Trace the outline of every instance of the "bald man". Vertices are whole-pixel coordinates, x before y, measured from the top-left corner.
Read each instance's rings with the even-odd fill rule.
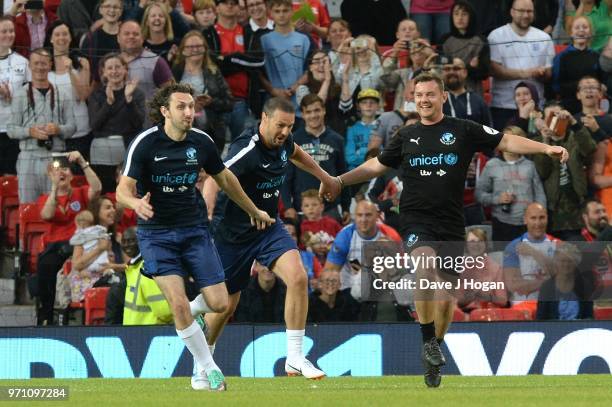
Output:
[[[520,308],[534,310],[536,305],[540,288],[543,283],[550,278],[552,270],[552,258],[557,246],[558,239],[546,233],[548,219],[546,209],[538,203],[532,203],[525,209],[524,220],[528,232],[518,237],[508,244],[504,253],[504,279],[506,283],[506,287],[509,291],[513,308]]]
[[[351,295],[357,300],[361,300],[360,279],[361,264],[363,264],[362,253],[363,243],[367,241],[376,241],[384,237],[400,243],[401,238],[397,232],[389,226],[382,223],[377,223],[379,216],[379,211],[377,205],[365,199],[356,204],[353,216],[354,222],[343,228],[336,237],[327,258],[324,269],[341,271],[341,285],[340,290],[351,288]]]

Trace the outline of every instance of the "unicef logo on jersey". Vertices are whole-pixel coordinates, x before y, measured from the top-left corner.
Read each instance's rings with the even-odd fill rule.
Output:
[[[407,247],[410,247],[417,243],[418,239],[418,236],[414,234],[410,234],[407,238],[405,242]]]
[[[432,166],[436,166],[446,164],[450,166],[454,166],[458,161],[458,155],[454,153],[440,153],[435,155],[429,156],[423,155],[415,157],[409,157],[408,162],[411,167]]]
[[[446,164],[451,165],[451,166],[456,164],[458,161],[458,155],[453,153],[449,153],[444,156],[444,160]]]
[[[455,143],[456,139],[454,135],[451,133],[447,133],[449,132],[442,134],[441,139],[440,137],[440,142],[445,145],[449,146]]]
[[[287,161],[287,155],[286,150],[282,150],[280,157],[283,162]]]

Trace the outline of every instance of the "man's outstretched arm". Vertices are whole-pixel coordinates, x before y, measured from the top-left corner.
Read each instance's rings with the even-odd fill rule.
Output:
[[[343,187],[346,186],[361,183],[380,176],[387,172],[390,168],[380,163],[377,157],[374,157],[354,169],[335,178],[337,182],[332,186],[321,184],[319,194],[321,197],[329,201],[333,201],[340,193]]]
[[[545,154],[553,158],[559,159],[562,162],[566,162],[569,158],[569,153],[564,147],[558,146],[553,146],[538,142],[522,137],[505,133],[497,148],[502,151],[518,154]]]

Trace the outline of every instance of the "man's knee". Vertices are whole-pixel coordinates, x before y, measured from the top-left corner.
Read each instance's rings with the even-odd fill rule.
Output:
[[[297,267],[289,271],[286,275],[286,280],[285,282],[288,288],[299,289],[307,289],[308,285],[308,278],[306,273],[303,267]]]

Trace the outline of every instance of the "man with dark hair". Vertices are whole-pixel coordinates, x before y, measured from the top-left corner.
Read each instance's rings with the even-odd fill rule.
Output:
[[[294,141],[299,146],[316,161],[318,165],[332,176],[339,175],[347,171],[344,153],[344,139],[332,129],[325,125],[325,119],[326,111],[324,102],[318,95],[310,93],[301,100],[300,105],[305,125],[293,133]],[[290,165],[287,187],[291,196],[291,201],[286,217],[296,217],[301,205],[301,193],[309,189],[318,188],[319,183],[317,179],[308,173],[299,169],[295,165]],[[346,190],[340,199],[334,202],[326,202],[325,211],[332,217],[346,221],[350,220],[350,194]],[[342,216],[337,212],[339,203],[342,207]]]
[[[313,175],[329,188],[335,183],[334,179],[295,143],[291,130],[295,122],[295,113],[292,103],[287,99],[276,97],[268,100],[264,106],[260,126],[248,129],[230,145],[225,164],[238,178],[250,197],[272,217],[277,219],[277,223],[264,232],[258,232],[249,221],[246,213],[231,201],[225,206],[224,219],[217,230],[215,241],[225,272],[227,288],[230,295],[228,307],[219,313],[206,315],[210,343],[215,343],[223,328],[234,312],[240,298],[240,291],[248,285],[251,267],[254,260],[267,267],[284,281],[287,287],[285,307],[285,319],[287,327],[287,346],[288,352],[285,369],[288,375],[301,375],[310,379],[320,379],[326,374],[313,366],[304,356],[302,346],[304,336],[308,302],[307,292],[308,286],[307,274],[302,263],[296,243],[289,235],[278,218],[278,206],[280,191],[286,178],[290,161],[299,168]],[[218,186],[210,179],[205,184],[204,193],[209,211],[213,208]],[[198,296],[192,306],[202,297]]]
[[[419,123],[402,128],[392,140],[379,157],[371,159],[351,171],[336,178],[336,183],[330,188],[326,185],[321,185],[320,192],[324,198],[334,200],[344,186],[360,183],[384,174],[391,168],[400,168],[403,190],[400,199],[401,233],[412,256],[439,257],[444,258],[447,254],[455,258],[464,254],[456,252],[448,243],[464,241],[463,192],[467,169],[475,152],[483,148],[497,149],[523,154],[546,154],[566,162],[569,156],[564,147],[551,146],[509,134],[503,134],[489,127],[471,121],[444,116],[442,108],[447,98],[442,80],[438,75],[422,74],[415,79],[415,102],[421,118]],[[425,382],[430,387],[438,387],[441,381],[440,368],[446,363],[440,345],[453,317],[454,304],[451,300],[433,301],[433,291],[416,289],[415,301],[423,338],[423,359],[425,366]],[[438,277],[446,281],[457,277],[455,270],[418,267],[415,273],[420,282]]]
[[[206,213],[199,191],[195,187],[200,169],[204,169],[245,212],[245,218],[259,230],[275,222],[266,213],[258,209],[244,192],[233,173],[225,168],[212,139],[205,132],[192,128],[195,112],[193,90],[189,85],[172,84],[156,93],[151,104],[153,120],[163,115],[163,126],[155,126],[137,136],[128,150],[124,168],[117,190],[117,201],[128,208],[134,209],[139,218],[137,236],[147,275],[153,277],[171,306],[177,333],[183,340],[195,359],[199,374],[207,377],[210,390],[225,391],[225,379],[212,357],[202,330],[193,317],[185,291],[183,278],[188,273],[194,278],[202,294],[199,298],[202,309],[207,312],[223,312],[227,307],[227,295],[221,263],[208,231]]]

